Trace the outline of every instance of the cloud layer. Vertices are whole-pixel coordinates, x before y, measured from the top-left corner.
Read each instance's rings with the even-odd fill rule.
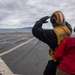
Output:
[[[0,0],[0,28],[19,28],[33,26],[36,20],[40,19],[42,17],[47,15],[51,15],[52,12],[59,10],[63,12],[67,21],[71,24],[72,24],[72,27],[74,27],[75,13],[75,9],[74,11],[75,7],[75,0],[61,0],[63,1],[59,0],[54,0],[56,1],[50,0]],[[48,25],[44,25],[44,27],[49,27],[49,24],[51,23],[46,24]]]

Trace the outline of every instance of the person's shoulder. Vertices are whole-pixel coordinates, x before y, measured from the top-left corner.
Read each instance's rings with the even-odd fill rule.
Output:
[[[47,29],[49,30],[45,30],[45,35],[49,37],[48,38],[58,39],[57,38],[56,34],[53,29]]]
[[[70,36],[66,36],[63,41],[64,42],[69,42],[69,40],[71,37]]]
[[[66,36],[65,38],[66,40],[71,38],[71,36]]]
[[[45,32],[50,35],[55,35],[55,33],[53,29],[45,29]]]

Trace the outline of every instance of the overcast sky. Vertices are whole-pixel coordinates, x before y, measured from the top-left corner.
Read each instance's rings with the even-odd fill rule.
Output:
[[[32,26],[31,27],[35,24],[35,22],[41,18],[42,17],[47,15],[51,15],[52,13],[53,12],[59,10],[63,12],[65,16],[67,22],[68,21],[72,26],[73,28],[75,25],[75,0],[0,0],[0,28],[19,28]],[[47,24],[43,26],[47,28],[51,27],[51,23],[50,22]]]

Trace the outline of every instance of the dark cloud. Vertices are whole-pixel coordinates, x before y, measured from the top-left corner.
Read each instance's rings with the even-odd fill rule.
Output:
[[[68,21],[73,24],[75,22],[71,20],[75,19],[74,14],[75,16],[75,9],[74,11],[75,7],[75,1],[73,0],[62,0],[64,1],[58,0],[60,1],[56,0],[55,1],[51,0],[0,0],[0,27],[2,28],[6,27],[5,28],[7,27],[9,28],[13,28],[22,27],[20,28],[27,26],[25,27],[33,26],[36,20],[37,20],[42,17],[47,15],[51,15],[52,13],[53,12],[57,10],[59,10],[63,12],[64,13],[67,20]],[[49,24],[45,26],[43,27],[48,27]]]

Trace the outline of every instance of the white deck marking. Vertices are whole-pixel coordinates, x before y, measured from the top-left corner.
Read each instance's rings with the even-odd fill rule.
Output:
[[[7,66],[1,58],[0,59],[0,75],[21,75],[19,74],[13,74],[13,73]]]
[[[20,74],[13,74],[13,73],[4,62],[0,57],[0,75],[22,75]],[[0,56],[2,56],[13,51],[18,48],[28,43],[34,39],[35,38],[33,38],[29,40],[23,43],[22,43],[15,47],[11,49],[9,49],[9,50],[4,52],[0,54]]]
[[[10,49],[0,54],[0,56],[2,56],[9,53],[22,46],[28,43],[34,39],[36,38],[33,38],[29,40],[16,46],[16,47]]]

